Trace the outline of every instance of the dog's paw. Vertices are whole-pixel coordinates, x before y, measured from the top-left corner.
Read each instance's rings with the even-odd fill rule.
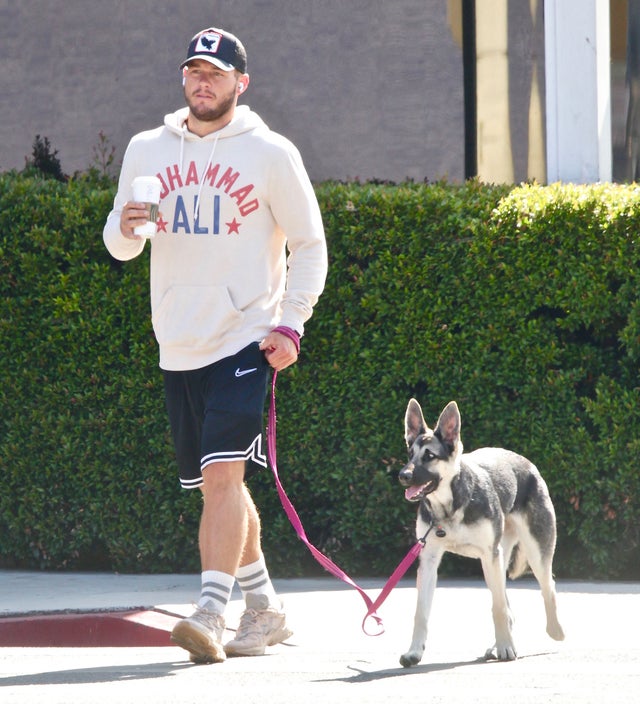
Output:
[[[417,665],[420,661],[422,657],[422,652],[409,651],[400,657],[400,663],[404,668],[408,668]]]
[[[547,627],[547,632],[550,637],[556,641],[560,641],[564,640],[565,636],[564,632],[561,626],[557,620],[554,622],[548,622]]]
[[[512,643],[497,643],[485,652],[484,659],[487,660],[512,661],[517,659],[517,653],[515,647]]]

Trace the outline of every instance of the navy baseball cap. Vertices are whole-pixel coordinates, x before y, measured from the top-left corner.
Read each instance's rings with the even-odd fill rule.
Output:
[[[208,28],[197,33],[192,39],[189,45],[186,59],[179,68],[184,68],[191,61],[195,59],[205,60],[226,71],[237,70],[244,74],[247,67],[247,58],[245,49],[239,39],[232,34],[221,29],[213,28]]]

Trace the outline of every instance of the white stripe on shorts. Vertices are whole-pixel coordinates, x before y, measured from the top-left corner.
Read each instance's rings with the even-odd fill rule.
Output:
[[[238,451],[211,453],[203,457],[201,461],[201,472],[209,464],[214,463],[246,460],[251,460],[263,467],[267,467],[267,461],[262,448],[262,435],[259,434],[248,449],[244,451]]]

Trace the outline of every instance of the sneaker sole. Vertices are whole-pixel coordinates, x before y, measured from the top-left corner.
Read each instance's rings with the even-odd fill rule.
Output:
[[[172,642],[186,650],[191,654],[191,660],[195,663],[199,664],[212,663],[218,663],[222,662],[226,659],[226,655],[221,643],[213,642],[207,635],[196,630],[187,623],[179,622],[174,628],[170,638]]]
[[[264,655],[266,646],[272,646],[283,642],[293,635],[293,632],[285,626],[272,633],[265,645],[251,647],[243,646],[240,642],[235,646],[232,640],[223,647],[227,655],[232,657],[236,656],[255,656]]]

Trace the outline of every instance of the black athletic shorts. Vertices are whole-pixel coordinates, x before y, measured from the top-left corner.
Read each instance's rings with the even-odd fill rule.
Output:
[[[245,479],[267,465],[263,444],[263,418],[267,389],[269,365],[257,342],[253,343],[236,354],[218,361],[204,368],[186,371],[171,371],[163,370],[166,402],[179,470],[180,483],[183,488],[197,488],[203,484],[202,469],[212,463],[226,461],[245,460]]]

